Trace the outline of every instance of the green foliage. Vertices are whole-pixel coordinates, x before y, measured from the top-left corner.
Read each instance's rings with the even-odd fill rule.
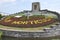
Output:
[[[33,17],[39,17],[37,18],[41,17],[39,18],[45,18],[45,15],[33,15]]]
[[[3,17],[0,13],[0,19]]]
[[[3,32],[0,31],[0,40],[2,40],[2,36]]]

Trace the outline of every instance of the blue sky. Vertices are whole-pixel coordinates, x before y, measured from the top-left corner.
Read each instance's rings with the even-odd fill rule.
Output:
[[[32,2],[40,2],[41,10],[43,9],[47,9],[53,11],[59,12],[60,14],[60,0],[0,0],[0,12],[9,13],[10,14],[18,12],[24,10],[31,10],[32,9],[31,5],[32,7]]]

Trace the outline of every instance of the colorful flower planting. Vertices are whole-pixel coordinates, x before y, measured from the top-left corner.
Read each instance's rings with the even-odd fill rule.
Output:
[[[5,25],[3,26],[8,26],[21,27],[38,27],[48,25],[57,21],[53,18],[48,17],[46,18],[38,16],[36,17],[32,16],[31,15],[29,19],[26,19],[26,17],[18,17],[20,18],[12,17],[8,17],[3,20],[1,20],[0,24]]]

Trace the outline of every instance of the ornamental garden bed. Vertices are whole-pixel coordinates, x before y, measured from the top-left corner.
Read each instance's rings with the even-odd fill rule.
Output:
[[[16,27],[27,28],[39,27],[44,26],[51,24],[55,22],[57,22],[56,19],[48,17],[46,18],[43,16],[30,16],[28,20],[26,16],[23,16],[18,18],[11,16],[13,17],[8,16],[10,17],[7,17],[0,21],[0,24],[5,26],[9,26],[14,27],[12,26]]]

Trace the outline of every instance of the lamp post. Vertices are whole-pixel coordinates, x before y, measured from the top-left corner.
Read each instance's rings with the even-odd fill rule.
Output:
[[[28,11],[27,15],[27,19],[29,19],[30,13]]]
[[[26,14],[25,12],[25,17],[26,15],[28,20],[30,15],[31,15],[28,11]]]

